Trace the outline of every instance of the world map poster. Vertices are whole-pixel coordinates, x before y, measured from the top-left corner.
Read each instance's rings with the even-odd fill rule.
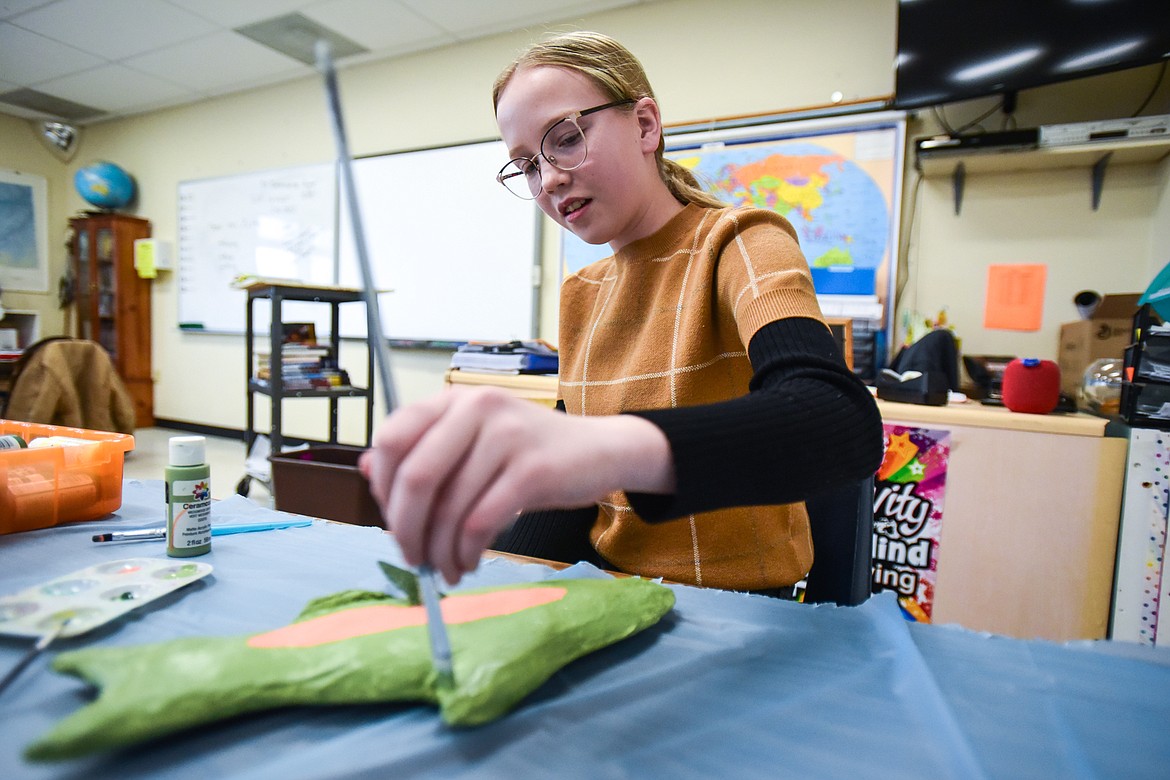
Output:
[[[48,249],[46,216],[47,192],[46,179],[42,176],[0,169],[0,290],[43,292],[48,291]]]
[[[787,124],[667,137],[667,155],[695,173],[702,186],[727,203],[773,209],[787,218],[796,229],[800,244],[812,271],[817,293],[886,297],[883,287],[891,276],[891,258],[895,257],[903,141],[901,122],[888,121],[844,127]],[[569,274],[611,253],[608,246],[589,246],[566,231],[563,243],[564,271]]]

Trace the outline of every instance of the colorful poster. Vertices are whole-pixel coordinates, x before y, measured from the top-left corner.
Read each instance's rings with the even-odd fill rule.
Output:
[[[802,251],[809,262],[818,294],[836,294],[886,297],[882,282],[897,276],[890,262],[896,255],[903,140],[901,119],[821,122],[788,122],[705,132],[669,132],[665,138],[666,156],[693,172],[701,185],[726,203],[772,209],[786,217],[796,230]],[[608,245],[589,245],[566,230],[562,236],[563,270],[566,275],[613,253]]]
[[[42,176],[0,169],[0,289],[9,291],[48,292],[47,180]]]
[[[885,424],[885,456],[877,474],[874,503],[873,566],[873,591],[894,590],[906,619],[930,623],[936,582],[950,436],[949,432],[889,424]]]

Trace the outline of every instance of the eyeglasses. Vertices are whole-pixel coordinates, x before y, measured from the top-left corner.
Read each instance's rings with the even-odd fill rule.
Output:
[[[540,157],[556,168],[565,171],[575,170],[585,162],[587,155],[586,135],[576,120],[607,109],[637,103],[635,99],[623,99],[575,112],[557,122],[546,131],[541,140],[539,153],[529,158],[517,158],[508,162],[497,174],[496,179],[513,194],[522,199],[532,200],[540,193],[542,186]]]

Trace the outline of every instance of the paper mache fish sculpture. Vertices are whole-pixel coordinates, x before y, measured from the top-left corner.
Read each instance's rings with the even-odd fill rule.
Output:
[[[82,678],[100,689],[97,697],[25,749],[29,760],[60,760],[131,745],[202,724],[258,711],[293,705],[341,705],[407,701],[436,702],[444,722],[456,726],[478,726],[503,716],[568,662],[651,627],[674,606],[674,593],[663,585],[639,578],[554,580],[454,592],[440,602],[453,653],[455,686],[441,685],[432,665],[423,608],[407,572],[382,564],[407,597],[362,590],[345,591],[312,600],[291,625],[245,636],[186,638],[142,646],[100,647],[60,653],[51,665],[56,671]]]

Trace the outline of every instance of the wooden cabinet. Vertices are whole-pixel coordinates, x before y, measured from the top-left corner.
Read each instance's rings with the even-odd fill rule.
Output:
[[[116,369],[134,401],[137,427],[153,426],[153,386],[151,352],[151,282],[137,275],[134,265],[134,240],[151,236],[151,225],[147,220],[131,216],[111,213],[72,218],[71,260],[75,282],[76,337],[99,342],[109,353]]]

